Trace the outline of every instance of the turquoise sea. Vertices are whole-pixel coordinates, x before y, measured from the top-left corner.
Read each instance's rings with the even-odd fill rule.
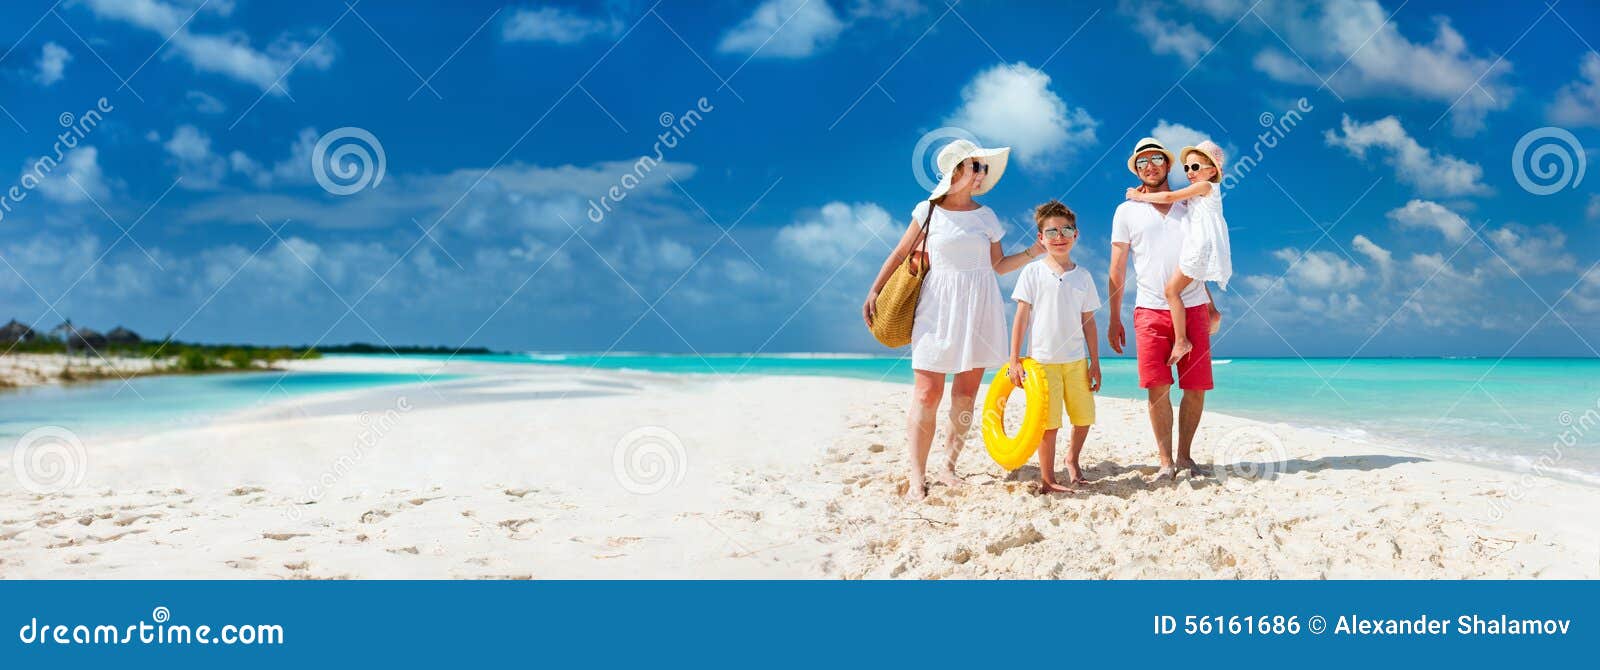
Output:
[[[1215,372],[1217,387],[1208,397],[1208,409],[1255,419],[1284,422],[1383,443],[1432,457],[1495,464],[1600,485],[1600,359],[1237,359],[1219,360]],[[301,372],[156,377],[0,392],[0,445],[39,425],[58,425],[86,433],[204,424],[230,412],[286,398],[331,391],[421,382],[417,375]],[[576,375],[590,368],[715,376],[748,375],[800,375],[829,376],[906,383],[912,378],[907,359],[844,355],[697,355],[524,353],[456,356],[454,360],[571,367]],[[1105,395],[1142,399],[1131,357],[1104,358]]]
[[[419,382],[424,378],[411,374],[303,372],[255,372],[176,376],[155,376],[28,388],[0,391],[0,445],[7,445],[30,430],[47,425],[64,427],[80,435],[131,432],[206,425],[227,414],[287,399],[319,393]]]
[[[1432,457],[1497,464],[1600,485],[1600,359],[1353,359],[1220,358],[1214,372],[1217,388],[1208,395],[1207,408],[1248,418],[1282,422],[1334,432],[1344,436],[1382,442]],[[815,375],[902,382],[912,378],[908,359],[874,356],[818,355],[691,355],[530,353],[459,357],[474,360],[565,365],[574,367],[717,375],[754,374]],[[1132,357],[1103,358],[1104,394],[1124,398],[1142,398]]]

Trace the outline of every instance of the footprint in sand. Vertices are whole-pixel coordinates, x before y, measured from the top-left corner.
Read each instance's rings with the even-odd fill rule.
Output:
[[[241,487],[237,487],[231,491],[230,495],[235,496],[242,496],[256,493],[265,492],[264,488],[252,486],[245,486]]]
[[[385,519],[392,515],[392,513],[384,510],[369,510],[360,516],[360,522],[365,524],[376,523]]]
[[[525,518],[521,519],[509,519],[500,521],[498,525],[509,530],[514,534],[520,532],[523,527],[530,524],[536,523],[538,519],[530,518]]]
[[[302,533],[279,533],[263,532],[262,537],[266,539],[278,541],[286,541],[300,537],[308,537],[310,534]]]

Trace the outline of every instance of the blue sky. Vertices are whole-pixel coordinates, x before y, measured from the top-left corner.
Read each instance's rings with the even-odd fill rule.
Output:
[[[1091,4],[837,0],[557,3],[270,3],[246,0],[23,0],[1,7],[0,176],[22,199],[7,198],[0,223],[0,315],[50,327],[62,320],[204,341],[479,345],[514,350],[730,352],[881,351],[859,323],[859,304],[877,267],[923,192],[914,151],[920,140],[964,134],[1015,149],[1003,182],[983,200],[1011,224],[1008,249],[1030,234],[1032,205],[1059,196],[1080,215],[1080,258],[1104,283],[1111,213],[1132,181],[1123,164],[1133,142],[1152,133],[1175,144],[1204,136],[1259,161],[1228,193],[1237,275],[1219,301],[1230,322],[1217,347],[1226,356],[1597,355],[1589,342],[1600,329],[1600,167],[1600,57],[1586,41],[1600,34],[1600,10],[1582,3],[1507,5],[1351,0],[1307,3],[1231,0]],[[319,184],[312,166],[319,138],[358,128],[381,145],[383,174],[347,196]],[[1519,139],[1547,126],[1567,133],[1532,142],[1523,153],[1557,172],[1524,188],[1512,170]],[[56,166],[41,170],[69,113],[74,128],[104,97],[107,110]],[[624,195],[601,217],[589,212],[610,193]]]

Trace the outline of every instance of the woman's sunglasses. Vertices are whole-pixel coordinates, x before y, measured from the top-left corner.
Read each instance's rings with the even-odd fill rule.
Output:
[[[972,172],[986,174],[989,166],[974,159],[969,165],[969,168]]]
[[[1142,157],[1135,160],[1135,167],[1141,169],[1148,165],[1153,164],[1157,166],[1163,166],[1167,164],[1167,158],[1163,155],[1158,155],[1154,156]]]
[[[1196,172],[1200,170],[1212,166],[1196,163],[1191,163],[1183,166],[1186,173],[1191,172]]]
[[[1057,239],[1068,238],[1076,235],[1078,229],[1074,226],[1047,228],[1042,231],[1045,238],[1050,240]]]

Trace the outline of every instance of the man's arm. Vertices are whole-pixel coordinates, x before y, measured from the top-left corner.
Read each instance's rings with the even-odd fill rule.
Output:
[[[1109,310],[1108,343],[1113,351],[1122,354],[1126,343],[1126,337],[1121,318],[1121,310],[1129,243],[1114,241],[1108,273],[1108,302]]]

